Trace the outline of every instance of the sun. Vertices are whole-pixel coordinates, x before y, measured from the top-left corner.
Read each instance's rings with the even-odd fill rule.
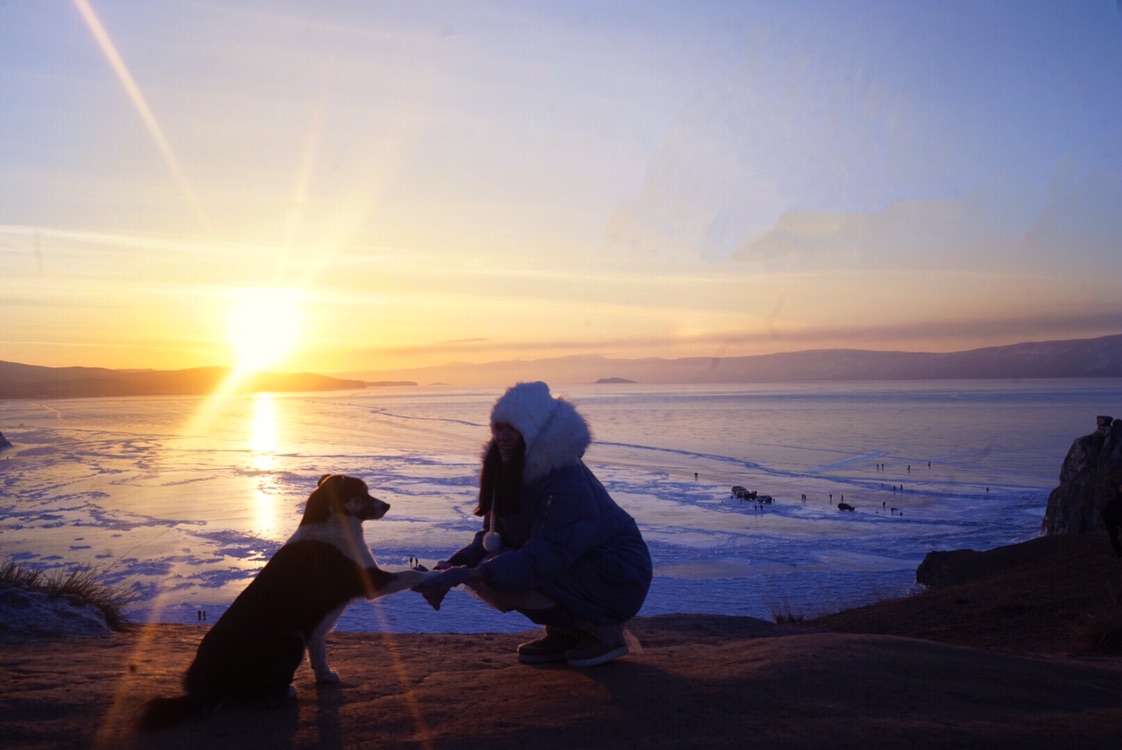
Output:
[[[298,290],[278,287],[259,287],[242,290],[232,304],[229,314],[229,339],[236,362],[236,369],[243,372],[254,372],[268,369],[283,361],[295,348],[300,338],[302,317],[300,308],[301,296]]]

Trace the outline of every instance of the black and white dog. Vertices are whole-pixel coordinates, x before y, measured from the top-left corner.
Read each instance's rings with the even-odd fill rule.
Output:
[[[363,539],[362,522],[381,518],[391,506],[372,496],[363,480],[343,475],[324,475],[308,499],[300,526],[205,635],[184,678],[185,694],[174,698],[157,698],[147,702],[138,719],[142,728],[164,728],[226,701],[253,703],[283,698],[290,694],[292,679],[306,651],[317,682],[336,683],[340,677],[328,666],[325,638],[350,601],[360,597],[371,599],[412,588],[433,574],[416,570],[391,572],[380,569]]]

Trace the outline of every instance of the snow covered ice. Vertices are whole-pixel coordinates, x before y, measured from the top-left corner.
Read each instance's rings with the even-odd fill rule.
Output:
[[[1076,383],[781,387],[554,388],[575,401],[593,427],[594,443],[585,459],[616,500],[635,516],[651,549],[656,577],[642,615],[700,612],[761,617],[812,615],[909,593],[923,555],[934,549],[986,549],[1035,537],[1070,441],[1093,430],[1095,415],[1122,401],[1122,383],[1105,380]],[[0,453],[0,548],[5,556],[32,567],[93,566],[106,582],[139,590],[133,621],[213,622],[296,527],[307,496],[324,472],[361,476],[392,508],[385,518],[365,525],[367,540],[383,568],[404,569],[412,556],[429,566],[468,542],[481,523],[473,514],[479,458],[491,405],[501,390],[432,387],[205,399],[188,397],[0,402],[0,428],[13,445]],[[411,592],[350,605],[338,629],[402,632],[510,632],[534,628],[517,614],[503,615],[454,590],[437,613]],[[763,507],[729,496],[734,483],[777,498]],[[837,511],[842,496],[856,511]],[[1010,430],[1011,415],[1023,422]]]

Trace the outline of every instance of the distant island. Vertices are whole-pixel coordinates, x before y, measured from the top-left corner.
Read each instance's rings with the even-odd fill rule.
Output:
[[[743,357],[712,357],[621,359],[590,355],[483,363],[457,363],[419,368],[341,373],[330,376],[307,373],[263,373],[247,379],[239,385],[238,392],[280,392],[345,390],[378,387],[430,385],[502,387],[518,381],[545,380],[554,386],[598,384],[638,384],[663,385],[781,383],[828,381],[1084,378],[1122,378],[1122,334],[1091,339],[1033,342],[948,353],[892,352],[849,349],[814,350]],[[142,370],[115,370],[79,367],[51,368],[0,361],[0,399],[210,394],[230,375],[230,369],[217,367],[172,371]]]
[[[230,376],[232,368],[218,367],[196,368],[172,371],[146,370],[119,370],[79,367],[51,368],[0,361],[0,399],[31,398],[77,398],[186,395],[205,395],[216,391]],[[300,392],[363,389],[366,383],[361,380],[341,379],[310,373],[256,373],[238,382],[235,393],[281,392]]]

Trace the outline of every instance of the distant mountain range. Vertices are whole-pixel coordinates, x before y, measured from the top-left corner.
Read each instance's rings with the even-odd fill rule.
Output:
[[[1027,343],[950,353],[885,352],[848,349],[817,350],[745,357],[661,359],[615,359],[597,356],[582,356],[476,364],[456,363],[433,367],[347,373],[334,377],[309,373],[263,373],[240,383],[239,392],[280,392],[358,389],[368,386],[434,384],[477,386],[500,386],[523,380],[543,379],[555,385],[634,383],[647,384],[721,384],[850,380],[998,379],[1122,377],[1122,334],[1090,339]],[[115,370],[83,367],[51,368],[0,361],[0,398],[65,398],[154,395],[191,395],[211,393],[231,374],[229,368],[212,367],[172,371],[140,370]]]
[[[409,381],[422,384],[501,385],[524,380],[543,379],[556,384],[589,384],[605,381],[632,381],[644,384],[703,384],[848,380],[987,379],[1099,377],[1122,377],[1122,334],[1091,339],[1027,343],[950,353],[887,352],[851,349],[831,349],[741,357],[717,357],[614,359],[596,356],[581,356],[475,364],[459,363],[433,367],[347,373],[340,376],[372,381]]]
[[[218,389],[231,373],[230,368],[212,367],[169,371],[147,370],[117,370],[81,367],[51,368],[0,361],[0,398],[77,398],[122,396],[199,395],[211,393]],[[261,373],[239,382],[236,392],[276,392],[315,391],[364,388],[366,384],[360,380],[346,380],[308,373]]]

